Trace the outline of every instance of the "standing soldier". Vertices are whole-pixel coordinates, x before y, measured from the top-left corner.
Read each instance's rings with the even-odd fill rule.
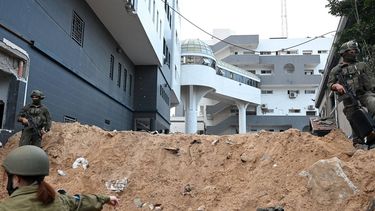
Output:
[[[33,90],[31,94],[32,103],[24,106],[18,116],[18,122],[22,123],[24,126],[19,144],[19,146],[28,145],[33,145],[41,147],[42,136],[50,130],[51,126],[51,118],[48,110],[45,106],[41,104],[41,100],[43,100],[44,96],[42,92],[38,90]]]
[[[330,71],[328,82],[328,87],[333,91],[338,93],[339,97],[339,101],[343,101],[344,107],[343,111],[353,129],[353,123],[352,114],[358,109],[358,105],[352,101],[352,98],[348,95],[343,83],[339,79],[340,76],[356,96],[362,106],[367,108],[368,112],[374,120],[375,114],[375,86],[373,73],[367,63],[357,61],[357,57],[359,50],[357,42],[353,40],[343,43],[340,48],[339,53],[343,60],[335,67]],[[353,140],[353,145],[355,146],[366,143],[361,139],[355,130],[352,130]],[[366,145],[371,145],[375,143],[370,143],[368,139]]]

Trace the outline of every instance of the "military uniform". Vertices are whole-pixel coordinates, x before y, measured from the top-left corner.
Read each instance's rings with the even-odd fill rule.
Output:
[[[27,186],[21,187],[14,191],[9,198],[4,201],[0,203],[0,211],[59,211],[67,211],[71,210],[78,211],[91,211],[102,210],[104,204],[108,202],[110,199],[108,196],[94,195],[89,194],[85,195],[77,195],[73,196],[62,194],[57,194],[55,199],[52,203],[44,206],[41,202],[36,200],[36,196],[38,189],[38,185],[31,185]]]
[[[336,88],[333,88],[333,85],[338,84],[345,86],[339,80],[339,75],[341,75],[341,78],[345,81],[352,91],[356,96],[362,106],[367,108],[368,112],[372,117],[375,121],[375,82],[374,73],[366,63],[357,61],[356,56],[359,52],[358,44],[354,41],[350,41],[343,44],[340,48],[339,52],[343,59],[343,61],[333,68],[330,73],[328,79],[328,88],[337,92]],[[343,101],[344,107],[343,111],[351,125],[352,121],[351,117],[354,111],[358,109],[359,105],[355,104],[350,96],[346,93],[339,93],[338,91],[339,99],[338,97],[339,102]],[[357,135],[353,130],[353,142],[361,143],[364,141],[358,139]],[[347,53],[348,51],[352,51],[352,53]]]
[[[373,118],[375,117],[375,98],[374,87],[375,85],[373,81],[372,73],[366,63],[362,62],[352,63],[353,64],[343,65],[342,63],[333,68],[330,73],[328,81],[328,87],[331,88],[333,84],[338,83],[338,74],[342,74],[343,78],[348,84],[356,95],[361,104],[368,109],[368,111]],[[339,95],[339,101],[343,101],[344,105],[344,112],[346,116],[350,118],[350,114],[356,109],[352,104],[350,97],[346,94],[341,94],[343,95]]]
[[[53,188],[44,181],[45,176],[49,175],[49,159],[47,153],[42,149],[38,147],[30,145],[24,145],[16,148],[9,153],[3,161],[2,166],[5,170],[7,177],[7,190],[10,197],[4,200],[0,203],[0,211],[84,211],[91,211],[102,210],[104,204],[118,205],[118,201],[117,197],[113,196],[96,195],[92,194],[69,196],[71,195],[57,193],[55,195]]]
[[[42,135],[42,129],[46,132],[50,131],[51,125],[51,117],[47,107],[46,107],[40,103],[33,103],[25,106],[20,112],[18,116],[18,121],[20,121],[20,118],[24,118],[28,119],[28,123],[24,128],[20,139],[19,146],[28,145],[33,145],[41,147]],[[43,95],[39,90],[34,90],[31,96],[36,93],[40,99],[45,99]]]

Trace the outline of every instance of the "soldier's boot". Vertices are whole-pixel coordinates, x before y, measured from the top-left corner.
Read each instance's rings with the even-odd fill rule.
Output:
[[[357,149],[367,149],[368,147],[369,146],[365,144],[367,143],[362,139],[358,137],[354,137],[352,140],[353,144],[353,147]]]

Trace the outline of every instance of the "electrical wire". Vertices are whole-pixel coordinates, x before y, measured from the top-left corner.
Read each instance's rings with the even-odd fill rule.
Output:
[[[213,38],[217,39],[217,40],[232,46],[245,50],[255,53],[260,53],[260,51],[253,50],[245,47],[240,46],[236,44],[229,42],[224,39],[222,39],[208,32],[191,21],[174,8],[168,4],[169,3],[164,0],[160,0],[165,4],[167,4],[168,7],[182,18],[195,27],[204,33],[212,37]],[[291,48],[299,46],[307,43],[319,38],[321,38],[328,34],[336,32],[335,30],[334,30],[315,37],[306,41],[303,42],[289,47],[274,51],[267,51],[270,52],[278,52],[287,50]]]

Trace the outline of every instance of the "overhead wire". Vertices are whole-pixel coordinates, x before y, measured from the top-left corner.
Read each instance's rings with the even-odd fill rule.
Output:
[[[169,5],[169,3],[164,0],[160,0],[164,3],[167,4],[168,7],[182,18],[195,27],[204,33],[217,40],[232,46],[255,53],[260,53],[260,51],[258,51],[241,46],[238,45],[227,41],[228,40],[222,39],[208,32],[190,20],[183,15],[173,7]],[[270,52],[278,52],[287,50],[307,43],[319,38],[323,38],[326,35],[336,32],[337,31],[333,30],[318,36],[313,37],[313,38],[298,44],[285,48],[279,49],[281,50],[267,51]]]

